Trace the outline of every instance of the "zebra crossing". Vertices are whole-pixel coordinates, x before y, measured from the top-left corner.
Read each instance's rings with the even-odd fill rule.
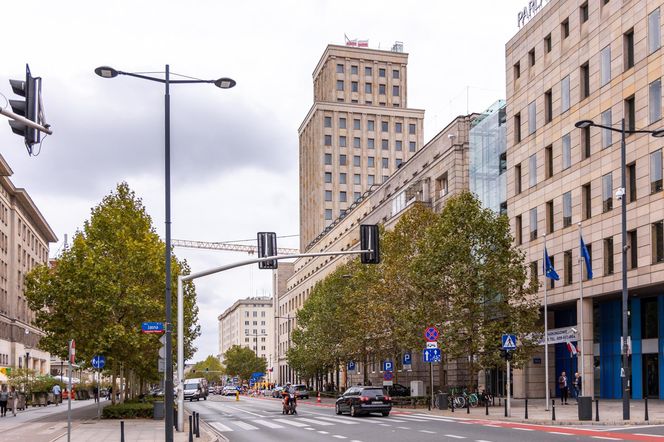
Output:
[[[327,416],[320,414],[308,413],[302,416],[293,416],[273,418],[263,418],[259,419],[230,417],[219,420],[206,419],[207,423],[220,432],[248,431],[252,431],[264,429],[279,429],[290,428],[307,429],[321,427],[321,428],[337,425],[386,425],[436,421],[439,422],[453,422],[456,420],[422,415],[400,415],[382,418],[376,417],[366,417],[354,418],[343,416]]]

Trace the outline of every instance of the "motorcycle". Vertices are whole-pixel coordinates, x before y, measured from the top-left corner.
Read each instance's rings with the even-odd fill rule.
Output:
[[[296,401],[295,394],[293,393],[288,393],[290,394],[285,394],[284,393],[282,414],[287,414],[285,415],[292,414],[297,414],[296,409]]]

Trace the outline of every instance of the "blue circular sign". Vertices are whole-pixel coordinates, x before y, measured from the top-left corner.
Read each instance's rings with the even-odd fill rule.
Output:
[[[92,358],[92,366],[96,369],[102,369],[105,365],[105,357],[101,355],[99,355]]]

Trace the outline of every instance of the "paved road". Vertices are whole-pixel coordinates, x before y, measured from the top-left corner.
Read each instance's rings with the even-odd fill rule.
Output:
[[[412,412],[396,410],[387,417],[376,415],[354,418],[347,415],[337,416],[332,407],[301,401],[298,406],[298,416],[282,416],[280,403],[278,399],[242,397],[238,403],[233,397],[210,396],[207,401],[187,403],[186,408],[200,413],[201,418],[232,442],[282,442],[286,440],[327,441],[342,440],[349,442],[373,442],[463,440],[479,442],[513,442],[523,440],[552,441],[557,442],[611,440],[664,441],[664,426],[634,427],[616,427],[595,429],[575,427],[533,425],[477,419],[440,417],[416,411]]]

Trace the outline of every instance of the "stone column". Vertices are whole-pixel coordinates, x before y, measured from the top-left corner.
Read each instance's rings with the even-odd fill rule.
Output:
[[[583,297],[583,312],[584,318],[581,318],[581,299],[577,300],[577,323],[581,326],[577,327],[579,339],[580,339],[581,328],[583,326],[584,340],[582,344],[579,340],[579,348],[582,348],[584,370],[581,372],[581,365],[579,362],[579,372],[583,375],[582,384],[583,382],[582,393],[583,396],[594,396],[594,356],[593,333],[593,302],[592,298]]]

